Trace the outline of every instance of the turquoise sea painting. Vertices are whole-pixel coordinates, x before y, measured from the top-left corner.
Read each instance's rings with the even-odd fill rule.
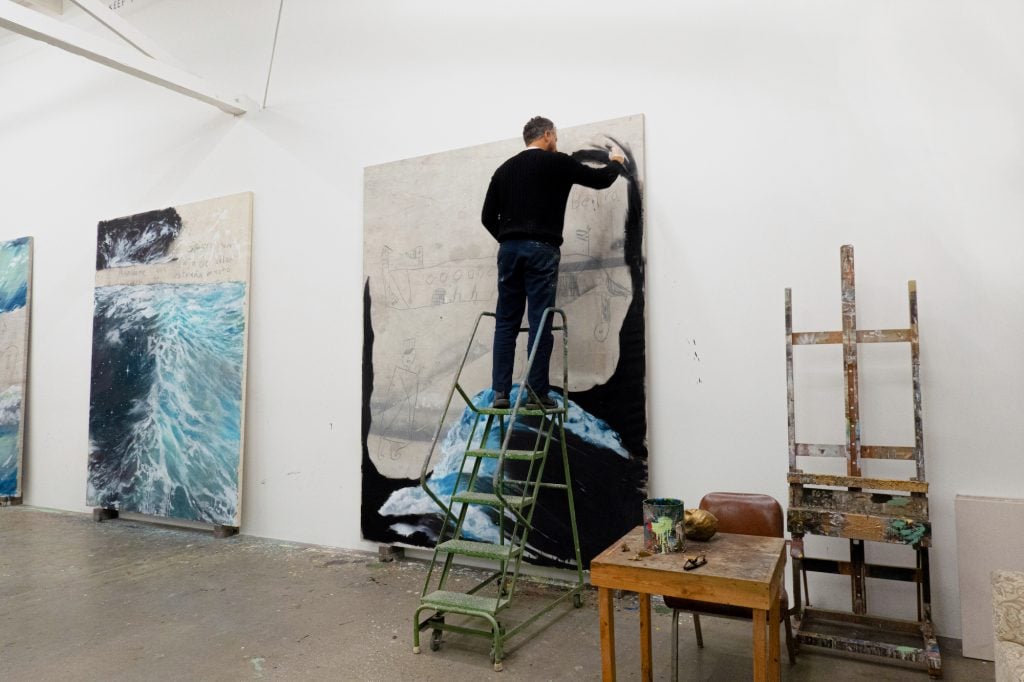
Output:
[[[98,229],[89,432],[88,503],[92,506],[221,525],[239,526],[244,422],[245,378],[252,197],[247,193],[100,222]]]
[[[27,363],[31,296],[32,238],[21,238],[0,243],[0,500],[20,500],[22,493],[22,475],[25,408],[24,400],[27,377]]]

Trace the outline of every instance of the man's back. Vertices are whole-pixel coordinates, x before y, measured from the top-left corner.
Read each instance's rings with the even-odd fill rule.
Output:
[[[534,148],[528,148],[504,162],[494,173],[484,204],[481,221],[499,242],[515,239],[535,239],[560,247],[567,199],[573,184],[580,184],[600,190],[611,185],[618,176],[618,169],[612,165],[596,168],[585,165],[565,154]]]
[[[500,244],[497,255],[498,285],[493,352],[492,383],[495,409],[509,409],[516,341],[527,304],[529,324],[528,348],[534,352],[527,382],[534,400],[545,409],[553,409],[557,403],[550,397],[549,364],[552,346],[551,319],[545,317],[545,311],[555,306],[563,226],[567,199],[573,184],[580,184],[597,189],[611,187],[624,163],[623,153],[608,154],[608,165],[594,168],[557,151],[557,133],[550,119],[535,116],[524,126],[523,137],[528,148],[500,165],[492,177],[482,209],[482,222]]]

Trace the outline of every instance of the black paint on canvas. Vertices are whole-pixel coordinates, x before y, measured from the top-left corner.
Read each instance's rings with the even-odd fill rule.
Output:
[[[151,264],[172,260],[169,254],[170,247],[181,232],[183,220],[175,208],[167,208],[101,222],[98,225],[96,269],[101,270],[116,267]]]

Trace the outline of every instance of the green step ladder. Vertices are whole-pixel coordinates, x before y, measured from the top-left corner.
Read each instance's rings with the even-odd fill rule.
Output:
[[[509,410],[477,406],[459,383],[483,317],[495,317],[494,313],[482,312],[478,317],[454,379],[431,446],[421,470],[420,485],[444,513],[444,519],[429,566],[419,605],[414,614],[413,652],[420,653],[420,632],[431,629],[431,650],[439,650],[443,631],[487,637],[492,640],[491,655],[495,671],[501,671],[505,641],[563,602],[571,599],[574,607],[581,607],[584,580],[565,433],[565,419],[568,412],[568,333],[565,313],[559,308],[547,308],[542,315],[540,329],[557,316],[562,323],[552,325],[552,331],[561,332],[563,356],[563,379],[560,399],[552,409],[545,409],[532,389],[513,391]],[[578,579],[568,590],[508,630],[499,616],[512,604],[539,494],[544,489],[564,490],[567,499]],[[427,472],[457,392],[472,415],[473,422],[450,500],[446,501],[427,485]],[[493,573],[467,591],[455,591],[448,585],[455,559],[460,556],[487,560],[493,566]],[[467,510],[473,505],[490,508],[498,515],[498,541],[493,543],[465,538]],[[541,481],[554,438],[559,442],[565,482],[555,483]],[[511,449],[510,445],[515,424],[527,416],[537,424],[528,428],[536,433],[532,449]],[[477,628],[446,622],[447,613],[484,619],[487,628]],[[506,462],[519,462],[526,466],[527,474],[521,481],[510,478],[506,472]],[[536,343],[518,386],[524,387],[536,354]],[[481,475],[482,464],[496,459],[493,476]],[[501,447],[486,447],[495,436]],[[421,620],[424,611],[433,612]]]

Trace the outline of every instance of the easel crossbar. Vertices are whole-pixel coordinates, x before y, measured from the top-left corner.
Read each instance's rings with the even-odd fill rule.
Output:
[[[815,474],[799,472],[787,474],[787,479],[790,484],[832,486],[857,488],[867,490],[892,490],[913,493],[927,493],[929,484],[925,481],[894,479],[871,478],[856,476],[844,476],[828,474]]]
[[[863,563],[864,575],[867,578],[920,583],[922,579],[922,572],[918,568],[878,564]],[[811,572],[839,575],[852,575],[856,567],[852,562],[846,561],[805,557],[802,561],[804,569]],[[910,623],[917,625],[916,621]]]
[[[913,341],[914,329],[856,330],[856,343],[909,343]],[[816,345],[843,344],[843,331],[824,331],[822,332],[795,332],[791,334],[793,345]]]
[[[914,460],[917,456],[917,452],[914,446],[895,446],[865,445],[861,444],[861,459]],[[796,443],[796,456],[817,457],[848,457],[846,446],[842,444],[818,444]]]
[[[788,530],[794,534],[806,534],[847,539],[927,547],[931,540],[931,522],[906,517],[877,514],[862,514],[841,512],[824,509],[791,507],[788,514]]]

